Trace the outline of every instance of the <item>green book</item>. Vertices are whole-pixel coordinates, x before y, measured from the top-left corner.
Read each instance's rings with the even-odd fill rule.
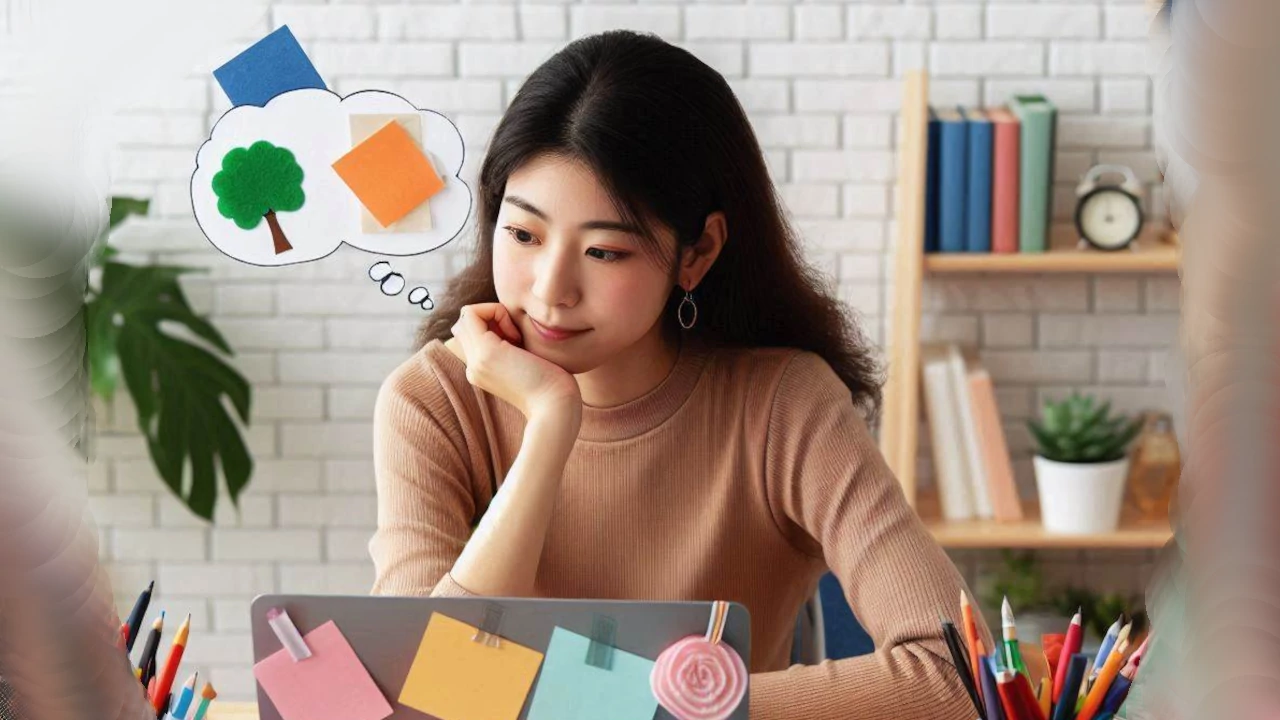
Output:
[[[1020,121],[1019,251],[1025,253],[1042,253],[1047,249],[1051,211],[1057,109],[1043,94],[1014,95],[1008,103],[1008,108]]]

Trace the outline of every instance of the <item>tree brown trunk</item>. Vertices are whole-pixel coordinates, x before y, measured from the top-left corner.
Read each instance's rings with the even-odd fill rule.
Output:
[[[267,221],[271,231],[274,244],[274,250],[277,255],[292,249],[292,247],[285,235],[278,221],[274,210],[270,210],[264,216]]]

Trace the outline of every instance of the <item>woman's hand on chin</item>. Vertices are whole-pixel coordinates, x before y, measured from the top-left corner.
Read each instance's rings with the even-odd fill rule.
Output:
[[[529,420],[535,415],[556,412],[569,412],[580,418],[582,400],[579,387],[573,375],[559,366],[522,348],[523,339],[508,310],[500,303],[482,303],[464,306],[457,321],[451,328],[453,337],[444,344],[466,364],[466,377],[471,384],[515,406]]]

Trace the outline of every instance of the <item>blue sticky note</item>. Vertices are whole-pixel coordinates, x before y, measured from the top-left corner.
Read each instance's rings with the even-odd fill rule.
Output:
[[[269,100],[282,93],[301,88],[327,89],[326,84],[286,24],[265,37],[214,71],[215,78],[235,106],[246,105],[265,106]]]
[[[610,670],[599,668],[586,662],[591,639],[559,627],[555,627],[543,661],[527,720],[596,720],[607,717],[611,720],[653,720],[658,705],[650,687],[650,674],[656,662],[614,647]]]

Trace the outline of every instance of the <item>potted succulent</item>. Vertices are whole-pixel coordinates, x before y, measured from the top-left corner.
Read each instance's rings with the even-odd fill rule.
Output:
[[[1028,426],[1038,446],[1034,467],[1044,527],[1047,531],[1074,534],[1088,534],[1114,531],[1118,525],[1129,462],[1127,447],[1140,431],[1143,421],[1110,414],[1110,402],[1095,404],[1094,398],[1073,392],[1068,398],[1059,402],[1046,401],[1039,420],[1029,420]]]

